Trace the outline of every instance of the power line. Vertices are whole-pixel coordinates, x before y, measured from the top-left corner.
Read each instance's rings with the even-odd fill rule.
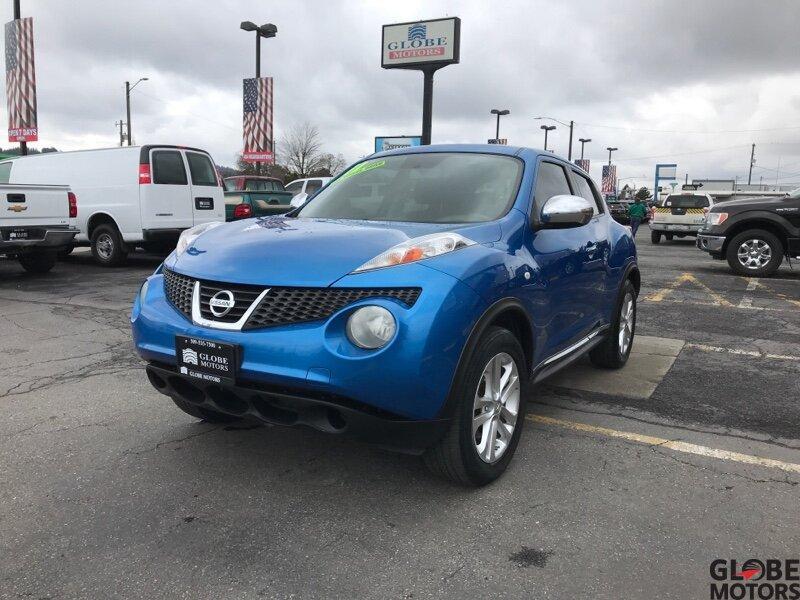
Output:
[[[731,130],[718,130],[714,131],[704,130],[671,130],[659,129],[637,128],[598,124],[594,124],[575,121],[576,125],[582,125],[588,127],[592,127],[619,130],[633,132],[656,133],[693,134],[722,134],[745,133],[750,133],[774,131],[781,131],[793,129],[800,129],[800,125],[770,128]]]

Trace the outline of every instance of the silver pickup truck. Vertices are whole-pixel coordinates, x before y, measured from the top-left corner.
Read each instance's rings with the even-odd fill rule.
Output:
[[[77,199],[68,186],[44,185],[0,184],[0,254],[12,259],[16,259],[26,271],[36,273],[47,273],[56,263],[58,252],[69,247],[78,231],[75,225],[77,214]]]

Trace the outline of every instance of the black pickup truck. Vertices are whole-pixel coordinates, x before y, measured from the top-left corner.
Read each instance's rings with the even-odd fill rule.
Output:
[[[767,198],[743,198],[715,204],[707,215],[705,224],[697,236],[697,247],[711,254],[714,259],[726,259],[732,270],[744,276],[766,277],[776,273],[784,259],[800,258],[800,188],[784,196]]]

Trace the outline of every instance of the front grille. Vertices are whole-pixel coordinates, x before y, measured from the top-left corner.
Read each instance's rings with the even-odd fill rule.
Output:
[[[163,273],[164,277],[164,290],[168,301],[178,310],[191,319],[192,298],[195,280],[180,274],[164,269]]]
[[[250,307],[264,289],[263,287],[201,281],[200,290],[200,311],[203,318],[219,322],[230,323],[234,323],[238,321]],[[215,316],[211,311],[209,304],[211,298],[220,291],[228,291],[233,294],[235,305],[226,315],[219,317]]]
[[[413,306],[421,292],[421,288],[299,288],[270,288],[242,328],[246,330],[313,321],[325,319],[344,307],[357,301],[369,298],[393,298],[409,307]],[[200,280],[200,311],[203,318],[220,323],[234,323],[240,319],[265,288],[260,286],[222,283]],[[195,279],[164,269],[164,287],[167,300],[191,320],[193,294]],[[210,312],[209,301],[213,295],[226,289],[234,295],[235,307],[223,317],[216,317]]]
[[[251,329],[325,319],[345,306],[362,299],[383,297],[396,299],[409,307],[415,303],[421,291],[419,288],[272,288],[248,319],[243,329]]]

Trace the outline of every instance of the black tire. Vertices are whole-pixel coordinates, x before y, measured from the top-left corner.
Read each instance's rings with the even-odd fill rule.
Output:
[[[660,232],[656,231],[651,231],[651,242],[654,244],[659,244],[661,240],[662,235]]]
[[[213,424],[226,424],[236,422],[241,420],[240,418],[222,413],[209,409],[197,406],[186,401],[174,398],[171,398],[177,407],[186,413],[194,417]]]
[[[785,251],[782,243],[778,237],[769,231],[754,229],[737,234],[729,243],[726,252],[726,259],[731,269],[738,274],[749,277],[769,277],[777,271],[783,261]],[[757,245],[764,244],[769,248],[769,260],[761,266],[747,267],[739,260],[739,249],[747,242],[753,242]]]
[[[29,273],[42,274],[49,272],[55,266],[57,258],[56,252],[33,252],[19,257],[18,260],[22,267]]]
[[[525,420],[525,401],[528,388],[529,376],[522,348],[516,337],[507,329],[491,326],[481,337],[473,351],[465,355],[467,363],[462,376],[458,376],[453,392],[456,403],[450,428],[443,438],[434,446],[426,451],[423,458],[428,468],[434,473],[464,486],[483,486],[496,479],[505,471],[513,456],[519,441]],[[480,457],[475,439],[476,435],[480,437],[486,434],[488,444],[488,431],[484,432],[482,427],[473,433],[473,419],[475,415],[475,399],[480,387],[487,385],[483,377],[484,370],[494,358],[503,355],[509,356],[517,368],[519,388],[519,399],[514,429],[500,458],[493,462],[488,462]],[[498,410],[498,421],[506,418],[504,413]],[[497,448],[497,442],[492,441],[492,449]]]
[[[74,250],[76,245],[70,244],[66,246],[59,249],[56,256],[60,259],[63,259],[70,255]]]
[[[620,292],[615,308],[615,314],[608,332],[603,342],[591,350],[589,354],[591,360],[594,365],[604,368],[617,369],[625,365],[629,357],[634,342],[636,321],[636,300],[637,296],[635,288],[630,280],[626,280]],[[630,327],[630,337],[626,347],[622,349],[620,341],[621,315],[623,306],[629,297],[632,303],[632,312],[628,320]]]
[[[668,241],[672,241],[674,237],[674,235],[672,234],[667,234],[666,233],[665,238]],[[682,236],[678,235],[680,236],[678,237],[684,237]]]
[[[91,252],[96,262],[102,266],[111,267],[121,265],[125,261],[128,251],[117,228],[111,224],[101,224],[93,231],[91,239]]]

